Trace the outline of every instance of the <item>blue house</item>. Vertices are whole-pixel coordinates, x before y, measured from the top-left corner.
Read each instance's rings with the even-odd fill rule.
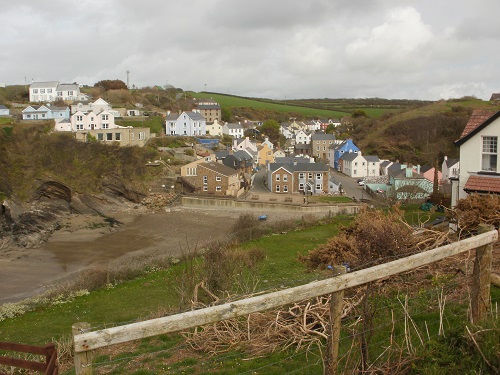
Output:
[[[348,139],[346,140],[340,144],[335,146],[334,151],[334,169],[339,170],[339,160],[341,156],[345,153],[357,153],[360,151],[358,147],[353,143],[352,139]]]

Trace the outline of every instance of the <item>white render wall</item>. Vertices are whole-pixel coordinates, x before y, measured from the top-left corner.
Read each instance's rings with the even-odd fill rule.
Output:
[[[497,136],[500,143],[500,119],[496,119],[481,131],[473,136],[460,146],[460,170],[459,185],[458,189],[459,193],[459,199],[467,198],[467,195],[463,189],[470,175],[470,172],[477,172],[481,171],[482,147],[482,136]],[[500,159],[497,155],[497,173],[500,173]]]

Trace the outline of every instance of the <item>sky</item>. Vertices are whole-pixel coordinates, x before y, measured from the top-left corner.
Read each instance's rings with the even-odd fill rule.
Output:
[[[488,101],[493,92],[500,92],[500,23],[495,20],[500,11],[499,0],[418,0],[180,0],[78,0],[0,0],[0,82],[9,85],[44,81],[75,82],[90,86],[103,79],[119,79],[127,83],[127,70],[130,84],[139,87],[169,84],[184,90],[217,92],[243,96],[279,99],[322,98],[371,98],[437,100],[473,96]]]

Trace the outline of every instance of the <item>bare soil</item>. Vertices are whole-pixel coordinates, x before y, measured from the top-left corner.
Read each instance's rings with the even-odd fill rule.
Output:
[[[54,232],[49,241],[39,248],[29,248],[11,247],[0,250],[0,304],[18,301],[46,291],[58,282],[74,277],[76,273],[90,267],[97,267],[123,263],[132,258],[146,256],[156,256],[179,257],[214,240],[225,238],[230,235],[231,228],[242,213],[236,210],[203,210],[178,208],[165,212],[152,213],[141,209],[128,208],[123,210],[105,213],[122,224],[112,226],[102,217],[87,215],[69,215],[60,219],[60,229]],[[275,221],[290,219],[290,213],[272,214],[268,220]]]

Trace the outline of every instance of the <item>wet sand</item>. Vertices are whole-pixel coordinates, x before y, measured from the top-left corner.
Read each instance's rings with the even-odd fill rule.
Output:
[[[58,281],[69,278],[85,268],[96,266],[105,266],[115,262],[119,263],[130,257],[159,255],[178,257],[203,244],[228,235],[232,226],[239,217],[239,213],[232,211],[205,211],[180,209],[172,212],[142,214],[118,213],[109,215],[123,223],[119,229],[110,232],[109,227],[98,227],[104,224],[100,218],[85,216],[69,217],[62,220],[63,228],[55,232],[48,242],[41,247],[36,249],[10,248],[0,250],[0,304],[22,300],[42,292]]]

